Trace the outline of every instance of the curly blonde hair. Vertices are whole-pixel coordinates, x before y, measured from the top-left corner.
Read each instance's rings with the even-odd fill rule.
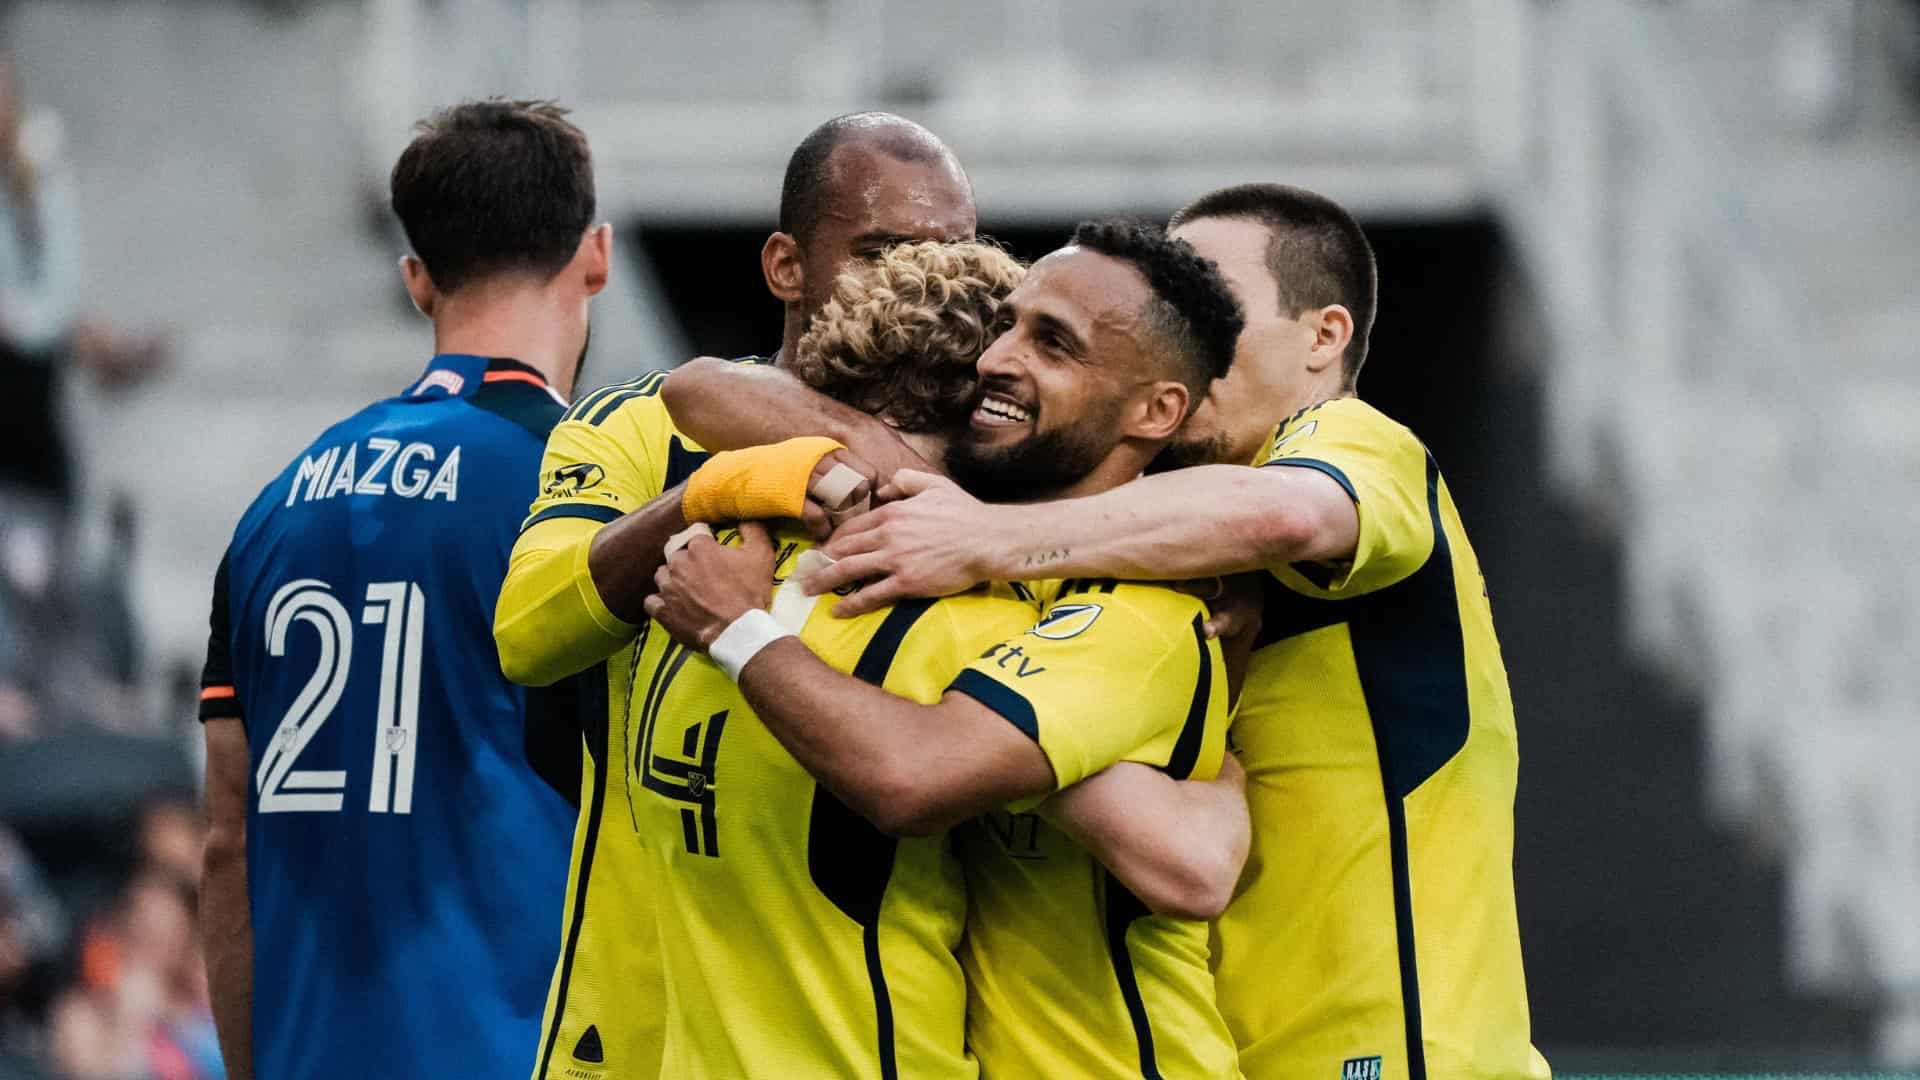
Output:
[[[1024,265],[989,243],[920,241],[890,246],[875,259],[840,273],[831,298],[796,345],[792,373],[817,390],[911,432],[947,430],[963,421],[976,387],[975,363],[992,339],[996,314],[1005,298],[1024,277]]]

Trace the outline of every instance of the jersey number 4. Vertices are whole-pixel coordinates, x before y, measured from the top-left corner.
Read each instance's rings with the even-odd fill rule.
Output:
[[[260,812],[335,812],[343,809],[346,770],[294,769],[294,763],[336,708],[346,688],[352,662],[353,624],[348,612],[324,581],[301,579],[284,584],[273,596],[266,611],[266,636],[270,656],[284,657],[288,632],[295,622],[306,622],[318,635],[319,650],[316,668],[280,722],[255,772]],[[384,625],[377,717],[373,741],[369,812],[411,813],[426,602],[418,584],[397,581],[368,583],[361,622]]]

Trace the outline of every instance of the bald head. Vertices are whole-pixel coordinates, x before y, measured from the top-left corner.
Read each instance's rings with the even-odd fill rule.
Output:
[[[863,159],[878,157],[895,162],[917,165],[944,175],[971,208],[971,186],[955,154],[936,136],[925,127],[892,113],[875,111],[843,115],[826,121],[807,135],[791,155],[783,182],[778,229],[806,244],[824,212],[828,212],[857,173],[871,171],[854,167]]]

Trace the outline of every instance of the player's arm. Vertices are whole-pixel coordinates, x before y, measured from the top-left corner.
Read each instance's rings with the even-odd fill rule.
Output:
[[[1354,498],[1331,476],[1313,469],[1211,465],[1148,476],[1099,494],[1077,499],[1019,506],[989,505],[971,497],[949,480],[920,472],[901,472],[881,496],[897,500],[841,527],[825,550],[837,561],[808,578],[804,586],[816,594],[866,580],[867,584],[836,607],[846,617],[909,597],[952,594],[986,580],[1099,576],[1139,580],[1173,580],[1215,576],[1298,562],[1337,562],[1353,556],[1360,528]]]
[[[693,523],[724,523],[744,517],[789,516],[802,518],[821,537],[828,531],[829,511],[808,495],[837,465],[852,468],[860,477],[846,496],[863,499],[870,486],[868,467],[827,438],[798,438],[779,444],[714,455],[686,482],[649,499],[639,509],[624,514],[578,495],[555,502],[542,495],[515,545],[495,615],[495,637],[504,673],[516,682],[542,687],[604,659],[631,639],[645,618],[644,601],[652,592],[667,540]],[[542,469],[542,477],[562,477],[589,465],[582,452],[555,453],[563,429],[557,428]],[[593,444],[603,437],[574,423],[567,441]],[[603,445],[586,452],[606,459],[627,458],[621,449]],[[644,495],[644,485],[632,485],[633,491]]]
[[[1122,761],[1046,799],[1038,811],[1091,853],[1153,912],[1178,918],[1210,920],[1222,913],[1234,894],[1250,846],[1250,821],[1245,795],[1245,773],[1230,753],[1224,757],[1218,776],[1211,781],[1176,780],[1160,769],[1134,762]]]
[[[796,637],[786,635],[760,649],[736,674],[742,693],[771,732],[807,771],[881,831],[900,836],[930,835],[984,811],[1047,793],[1056,786],[1052,767],[1036,741],[967,694],[948,692],[935,705],[920,704],[838,671],[822,661]],[[660,588],[645,607],[678,640],[704,651],[743,613],[765,609],[769,601],[774,552],[763,528],[746,522],[740,548],[726,548],[700,537],[675,554],[660,574]]]
[[[209,827],[204,849],[200,912],[208,987],[218,1038],[228,1076],[234,1080],[252,1080],[251,1025],[253,941],[247,888],[246,811],[250,759],[243,722],[237,718],[219,718],[205,722],[206,794]]]
[[[252,931],[247,886],[246,829],[251,762],[242,712],[236,691],[231,652],[228,562],[224,556],[215,575],[207,656],[203,670],[200,709],[206,747],[206,799],[209,828],[203,852],[200,919],[210,999],[227,1075],[235,1080],[252,1080],[251,1027],[252,979]]]
[[[721,451],[774,443],[798,436],[814,435],[832,438],[872,465],[883,481],[902,469],[923,470],[928,465],[885,423],[816,391],[777,367],[704,357],[695,359],[672,371],[663,386],[662,395],[676,425],[704,447]]]

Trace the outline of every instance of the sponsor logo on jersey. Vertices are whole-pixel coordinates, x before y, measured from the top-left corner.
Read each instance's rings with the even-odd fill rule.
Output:
[[[432,444],[375,437],[360,444],[337,445],[303,457],[296,469],[284,505],[328,499],[341,495],[394,496],[413,499],[457,501],[461,447],[455,444],[443,458]]]
[[[1381,1080],[1382,1070],[1382,1057],[1378,1056],[1350,1058],[1344,1061],[1341,1070],[1340,1080]]]
[[[605,478],[604,468],[596,463],[578,463],[555,469],[543,490],[543,495],[550,497],[574,497],[584,491],[598,486]]]
[[[1051,609],[1043,620],[1028,633],[1049,640],[1066,640],[1077,636],[1091,627],[1103,611],[1099,604],[1060,604]]]

